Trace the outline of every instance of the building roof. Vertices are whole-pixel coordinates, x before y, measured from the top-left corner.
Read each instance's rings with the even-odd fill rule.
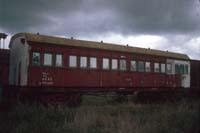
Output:
[[[80,40],[63,38],[59,37],[55,37],[51,36],[43,35],[28,33],[17,33],[19,34],[15,34],[12,38],[10,44],[12,44],[12,42],[16,37],[21,36],[25,36],[25,39],[28,41],[35,42],[46,43],[54,45],[60,45],[69,46],[80,47],[97,49],[114,51],[127,52],[134,53],[151,55],[160,56],[171,58],[174,58],[187,60],[190,58],[185,54],[176,53],[172,52],[164,51],[149,49],[142,48],[129,46],[120,45],[107,43],[90,41]]]

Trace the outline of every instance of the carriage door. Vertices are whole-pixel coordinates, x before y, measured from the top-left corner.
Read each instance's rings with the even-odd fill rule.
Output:
[[[18,77],[17,82],[18,80],[18,85],[21,85],[21,61],[18,66]]]
[[[189,67],[190,67],[188,63],[186,62],[182,62],[184,61],[180,62],[180,60],[178,64],[177,62],[175,65],[175,72],[176,74],[180,74],[181,78],[181,86],[185,88],[190,87],[190,82]]]
[[[190,70],[189,72],[190,65],[188,64],[183,64],[183,66],[182,66],[184,70],[183,71],[181,79],[182,77],[182,87],[188,88],[189,86],[190,88]]]

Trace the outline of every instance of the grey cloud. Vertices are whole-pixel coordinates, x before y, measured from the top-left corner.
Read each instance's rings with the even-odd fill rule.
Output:
[[[196,5],[200,4],[195,1],[197,0],[151,0],[147,2],[146,0],[134,0],[126,2],[121,2],[123,1],[117,0],[118,2],[116,5],[116,11],[119,12],[121,19],[121,23],[124,29],[131,32],[142,33],[148,33],[152,34],[167,33],[167,32],[174,33],[193,32],[197,32],[200,28],[199,24],[198,24],[200,21],[200,17],[196,16],[198,12],[195,12],[194,8],[199,8]]]
[[[200,3],[195,0],[124,0],[103,0],[99,1],[89,0],[61,0],[57,1],[53,0],[36,0],[32,1],[24,0],[16,1],[18,0],[0,0],[1,7],[0,24],[0,28],[6,31],[11,33],[24,31],[35,32],[41,32],[53,34],[70,34],[74,35],[79,34],[100,34],[108,32],[113,32],[123,34],[172,34],[199,33],[200,29],[199,23],[200,21],[200,16],[198,16],[200,9]]]
[[[39,30],[42,27],[48,27],[51,23],[47,18],[52,15],[58,15],[62,13],[62,15],[69,14],[67,13],[73,12],[74,8],[79,8],[81,0],[67,0],[69,1],[61,0],[57,1],[53,0],[19,0],[21,1],[15,0],[0,0],[1,9],[0,10],[0,28],[4,29],[8,32],[14,33],[12,32],[28,31],[35,28]]]

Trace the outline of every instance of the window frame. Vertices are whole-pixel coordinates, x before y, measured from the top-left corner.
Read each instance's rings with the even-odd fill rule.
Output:
[[[160,70],[161,73],[166,73],[166,64],[165,63],[161,63],[160,66],[161,67]],[[163,67],[164,68],[164,72],[163,69]],[[164,67],[163,66],[164,64]]]
[[[89,68],[92,69],[97,69],[98,67],[97,61],[98,63],[97,57],[93,56],[92,56],[90,57],[89,58]],[[92,66],[91,63],[91,59],[95,59],[95,67],[90,67]]]
[[[180,69],[179,72],[180,74],[184,74],[185,65],[184,64],[180,64],[179,69]]]
[[[151,62],[147,61],[145,63],[145,72],[151,72]],[[149,69],[146,68],[148,68],[147,65],[148,63],[149,65]]]
[[[184,66],[184,74],[189,74],[189,66],[190,65],[186,64]]]
[[[145,72],[145,61],[138,61],[138,72]],[[142,70],[140,66],[141,65],[142,62],[143,64]]]
[[[166,73],[171,74],[172,74],[172,64],[171,63],[167,63],[166,66]],[[170,68],[170,69],[169,70],[169,68]]]
[[[154,64],[154,73],[160,73],[160,63],[156,62]],[[157,70],[156,67],[157,65],[158,67],[158,71],[155,70]]]
[[[68,58],[68,67],[71,68],[77,68],[78,66],[78,56],[76,55],[69,55]],[[70,65],[70,57],[76,57],[75,64],[77,65]]]
[[[137,70],[137,61],[135,60],[131,60],[130,63],[130,71],[132,72],[136,72]],[[135,62],[134,64],[134,68],[133,66],[134,69],[132,69],[133,63],[134,62]]]
[[[103,57],[102,60],[102,70],[110,70],[110,59],[106,57]],[[105,66],[106,64],[103,63],[107,63],[107,66],[108,67]],[[103,62],[106,61],[108,62]]]
[[[42,54],[40,53],[41,52],[33,51],[31,55],[31,65],[34,66],[41,66],[41,64]],[[33,55],[34,53],[38,53],[39,55],[39,63],[37,64],[33,64]]]
[[[179,74],[179,64],[175,64],[175,74]]]
[[[127,71],[127,60],[123,58],[124,59],[119,59],[119,70],[122,71]],[[124,61],[125,61],[125,69],[122,69],[122,67],[121,62]]]
[[[49,52],[44,52],[43,55],[43,66],[47,66],[52,67],[53,65],[53,54]],[[47,54],[51,55],[51,64],[45,64],[45,55],[49,55]]]
[[[179,63],[175,64],[175,74],[184,74],[185,70],[183,69],[185,69],[185,65],[183,64],[177,64]]]
[[[119,60],[115,58],[114,58],[112,59],[111,60],[111,70],[118,70],[119,69],[119,65],[118,64]],[[113,68],[113,61],[118,61],[116,62],[116,66],[117,67]]]
[[[79,67],[82,69],[87,69],[88,67],[88,57],[86,56],[80,56],[79,59]],[[86,60],[86,62],[85,66],[81,66],[82,62],[81,64],[81,60],[82,58],[86,58],[85,62]]]
[[[56,53],[55,56],[55,67],[63,67],[63,54]],[[61,65],[57,65],[57,56],[60,55],[61,57]]]

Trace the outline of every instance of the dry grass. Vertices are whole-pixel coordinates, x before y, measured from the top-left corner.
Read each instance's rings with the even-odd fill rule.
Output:
[[[80,107],[76,108],[59,107],[57,108],[52,107],[46,108],[42,106],[34,106],[20,105],[14,108],[8,112],[0,112],[0,132],[4,133],[8,132],[13,133],[41,133],[55,133],[53,132],[60,133],[68,132],[77,133],[200,133],[200,126],[199,128],[200,121],[200,109],[199,111],[200,104],[200,100],[194,101],[190,101],[184,100],[176,103],[154,104],[144,104],[124,103],[116,104],[111,103],[110,99],[102,100],[92,97],[88,98],[94,102],[92,102],[85,98],[85,102]]]

